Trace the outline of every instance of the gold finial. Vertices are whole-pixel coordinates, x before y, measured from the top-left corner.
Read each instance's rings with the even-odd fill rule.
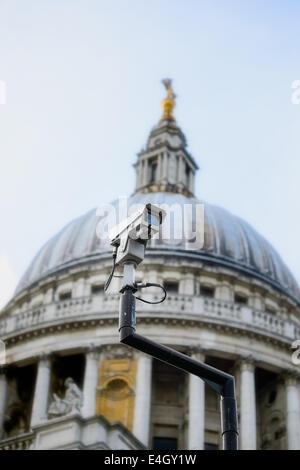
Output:
[[[170,79],[163,79],[162,82],[164,85],[167,91],[167,96],[162,102],[163,114],[161,119],[164,120],[173,120],[175,119],[173,115],[173,110],[176,104],[175,101],[176,96],[172,88],[172,80]]]

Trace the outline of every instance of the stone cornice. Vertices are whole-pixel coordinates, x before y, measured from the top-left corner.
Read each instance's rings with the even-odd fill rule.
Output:
[[[159,316],[153,315],[145,315],[139,315],[139,325],[163,325],[197,328],[202,328],[204,327],[216,332],[232,334],[233,335],[242,336],[246,338],[257,339],[269,344],[279,347],[285,350],[290,350],[290,341],[275,335],[271,335],[267,336],[264,332],[252,331],[245,327],[244,329],[226,324],[219,324],[214,321],[204,320],[200,318],[181,318],[170,315]],[[38,325],[34,328],[29,329],[14,333],[5,338],[5,342],[8,347],[37,338],[55,334],[78,331],[93,328],[109,326],[115,325],[117,335],[118,314],[100,318],[70,319],[65,319],[60,323],[55,323],[47,325]]]

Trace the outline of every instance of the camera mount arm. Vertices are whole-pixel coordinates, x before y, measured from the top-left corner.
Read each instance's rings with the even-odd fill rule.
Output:
[[[130,285],[124,287],[120,300],[119,323],[120,342],[152,356],[153,357],[168,364],[197,376],[206,382],[216,391],[221,395],[221,416],[223,447],[224,450],[237,450],[238,440],[238,429],[234,381],[234,377],[213,367],[195,360],[179,352],[160,344],[156,343],[145,337],[135,333],[135,304],[136,300]]]
[[[235,394],[234,377],[224,372],[214,368],[204,363],[199,362],[181,353],[135,333],[135,311],[136,299],[149,303],[159,303],[165,300],[166,292],[163,286],[149,283],[136,284],[135,279],[136,266],[142,262],[144,258],[147,241],[158,233],[159,228],[166,214],[161,208],[147,203],[143,208],[133,214],[112,230],[111,239],[111,244],[114,248],[113,257],[113,268],[105,287],[107,289],[114,275],[115,266],[123,266],[123,284],[120,291],[119,324],[120,342],[152,356],[159,360],[197,376],[203,380],[221,395],[221,419],[223,446],[223,450],[237,450],[238,436],[237,415]],[[134,293],[140,288],[152,286],[161,287],[164,292],[164,297],[158,302],[151,302],[134,296]]]

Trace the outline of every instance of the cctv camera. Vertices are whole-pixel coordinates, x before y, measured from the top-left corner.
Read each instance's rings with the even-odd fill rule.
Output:
[[[111,245],[118,248],[116,260],[116,264],[122,264],[125,262],[133,262],[138,265],[144,259],[145,249],[148,240],[152,238],[157,234],[166,214],[164,210],[156,206],[149,203],[134,213],[111,230],[109,236],[111,241]]]

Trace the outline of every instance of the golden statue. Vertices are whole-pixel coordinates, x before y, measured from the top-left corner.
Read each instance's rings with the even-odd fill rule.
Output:
[[[170,79],[163,79],[162,82],[164,85],[167,91],[167,96],[162,102],[163,114],[161,120],[175,120],[174,116],[173,115],[173,110],[176,104],[175,101],[176,96],[172,88],[172,80]]]

